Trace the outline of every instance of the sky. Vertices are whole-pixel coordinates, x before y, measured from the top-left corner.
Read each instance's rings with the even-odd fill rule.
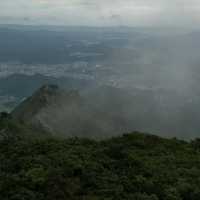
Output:
[[[7,23],[30,24],[42,24],[65,25],[76,25],[99,26],[110,26],[114,25],[129,26],[196,26],[200,25],[200,0],[0,0],[0,23],[3,24]]]

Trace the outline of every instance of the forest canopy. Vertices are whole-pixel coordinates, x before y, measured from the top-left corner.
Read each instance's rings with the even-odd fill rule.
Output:
[[[0,157],[1,161],[0,166],[0,199],[9,200],[56,200],[54,199],[62,200],[66,199],[73,200],[80,200],[78,199],[91,200],[113,199],[159,200],[196,200],[200,199],[200,143],[198,138],[191,142],[187,142],[176,139],[164,139],[157,136],[140,133],[136,132],[113,138],[101,141],[79,138],[60,139],[51,137],[40,138],[36,137],[25,137],[20,133],[29,131],[29,135],[33,130],[28,130],[10,122],[1,122]],[[2,135],[3,129],[10,133],[8,137]]]

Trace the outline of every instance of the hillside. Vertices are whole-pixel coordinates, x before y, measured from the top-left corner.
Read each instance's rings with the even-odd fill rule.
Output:
[[[134,126],[133,121],[129,115],[125,114],[131,102],[131,98],[126,96],[126,93],[121,93],[121,91],[117,89],[107,87],[93,90],[96,92],[90,91],[80,95],[78,91],[74,90],[65,91],[54,85],[44,85],[31,96],[26,99],[13,110],[11,114],[14,119],[22,123],[30,125],[36,128],[43,129],[55,135],[64,137],[75,136],[94,138],[100,138],[111,137],[109,136],[120,134],[127,131],[134,130]],[[113,98],[119,99],[114,104]],[[111,97],[108,93],[112,94],[112,99]],[[102,98],[105,98],[104,102]]]
[[[195,108],[198,107],[198,98],[194,101],[186,98],[184,104],[182,101],[182,97],[178,95],[174,99],[173,92],[160,89],[159,91],[134,89],[122,89],[109,86],[96,86],[85,89],[73,90],[75,89],[64,89],[54,85],[45,84],[22,102],[13,110],[12,114],[14,119],[27,124],[44,129],[53,134],[51,135],[59,135],[63,137],[76,136],[95,138],[106,138],[112,136],[116,136],[124,132],[131,132],[135,130],[152,133],[165,137],[175,137],[188,140],[198,137],[200,127],[198,121],[199,117],[198,110]]]
[[[97,84],[93,81],[85,80],[76,78],[64,77],[57,78],[46,76],[39,74],[30,75],[22,74],[14,74],[14,72],[13,71],[13,75],[2,77],[0,79],[0,112],[6,110],[10,111],[16,107],[21,101],[31,95],[42,86],[50,83],[56,85],[58,85],[67,90],[77,89],[82,90],[92,86],[95,86]],[[26,87],[23,86],[26,85]]]
[[[106,199],[129,200],[198,200],[200,197],[200,184],[199,180],[200,172],[200,162],[199,139],[190,143],[175,139],[164,139],[156,136],[143,134],[136,132],[118,137],[98,142],[94,140],[73,138],[64,140],[50,137],[42,138],[36,137],[24,137],[29,129],[20,127],[7,119],[1,124],[0,134],[5,127],[10,130],[10,137],[5,137],[0,139],[0,156],[1,160],[0,171],[0,199],[9,200],[83,200],[101,200]],[[15,137],[17,132],[19,137]]]

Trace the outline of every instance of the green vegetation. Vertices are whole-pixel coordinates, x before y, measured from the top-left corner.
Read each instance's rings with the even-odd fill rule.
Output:
[[[24,137],[26,131],[30,133],[33,131],[16,124],[6,118],[0,122],[0,187],[0,199],[7,200],[111,200],[186,200],[200,200],[200,142],[198,139],[190,143],[174,139],[164,139],[156,136],[143,134],[135,132],[131,134],[126,134],[122,136],[103,141],[97,141],[86,139],[70,138],[72,139],[58,139],[50,137],[43,138],[33,137]],[[2,132],[5,128],[10,133],[8,137],[2,137]],[[19,131],[24,133],[20,136]]]

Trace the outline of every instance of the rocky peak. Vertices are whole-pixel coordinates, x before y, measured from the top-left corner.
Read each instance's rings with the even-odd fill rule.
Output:
[[[61,89],[56,85],[44,85],[31,96],[24,101],[11,113],[14,118],[19,119],[23,121],[29,120],[30,119],[37,115],[43,109],[48,108],[52,108],[52,107],[60,109],[60,107],[70,105],[73,103],[78,104],[81,102],[81,98],[78,91],[75,90],[67,91]]]
[[[50,85],[45,85],[40,88],[39,91],[45,93],[52,94],[56,93],[59,89],[60,88],[56,85],[52,85],[48,84]]]

